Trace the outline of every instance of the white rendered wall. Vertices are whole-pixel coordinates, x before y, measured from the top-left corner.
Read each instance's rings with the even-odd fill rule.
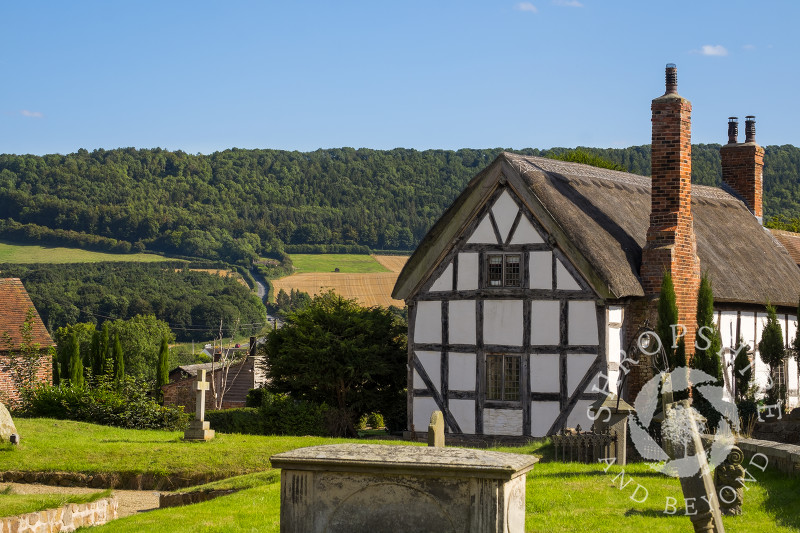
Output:
[[[415,353],[418,360],[419,360],[428,376],[432,382],[437,392],[441,391],[441,352],[418,351]],[[419,376],[415,368],[414,370],[414,388],[418,388],[422,389],[427,388],[424,382]]]
[[[465,400],[449,399],[449,409],[459,427],[464,434],[475,434],[475,400]]]
[[[449,302],[448,318],[449,336],[449,344],[476,344],[476,304],[474,300],[456,300]]]
[[[525,215],[520,217],[520,221],[509,243],[512,244],[540,244],[544,242],[543,238],[541,236]]]
[[[457,290],[461,291],[466,290],[474,290],[479,288],[479,253],[458,253],[458,263]]]
[[[449,390],[466,391],[474,391],[476,386],[476,357],[474,353],[454,353],[449,353],[448,370],[448,386]]]
[[[788,362],[788,373],[787,378],[788,390],[792,392],[788,398],[788,407],[793,408],[800,405],[800,399],[798,396],[800,385],[798,382],[798,365],[796,359],[790,358]],[[789,315],[788,320],[788,327],[787,346],[791,346],[797,334],[797,318],[793,315]]]
[[[484,434],[497,435],[522,435],[522,410],[518,409],[484,409],[483,418],[484,430]]]
[[[485,300],[484,305],[484,324],[483,339],[485,344],[492,344],[521,346],[523,339],[522,300]]]
[[[559,364],[559,354],[531,354],[529,368],[530,376],[531,392],[550,393],[556,393],[560,392],[560,382],[559,377],[560,373]]]
[[[498,198],[492,208],[492,212],[501,237],[502,242],[506,241],[509,235],[511,228],[519,210],[517,204],[511,197],[507,189]]]
[[[568,340],[570,345],[596,345],[598,342],[598,333],[596,307],[594,301],[570,301],[568,304]]]
[[[581,287],[572,275],[563,264],[560,259],[556,259],[556,274],[557,288],[560,290],[581,290]]]
[[[429,397],[415,397],[413,400],[413,417],[412,422],[415,431],[426,432],[430,421],[431,414],[435,411],[439,409],[434,399]]]
[[[619,365],[622,361],[623,339],[622,325],[624,316],[622,307],[618,306],[610,306],[607,310],[606,352],[607,359],[606,372],[608,379],[607,391],[617,394],[617,385],[620,375]]]
[[[441,313],[441,301],[417,301],[415,325],[414,340],[415,343],[431,343],[436,344],[441,343],[442,320]]]
[[[578,385],[589,369],[597,356],[594,354],[567,354],[567,393],[570,397],[574,393]],[[588,393],[592,392],[593,386],[599,386],[599,375],[596,375],[589,383],[587,387],[583,390]]]
[[[548,290],[552,289],[552,251],[532,251],[529,255],[529,269],[530,287],[533,289],[544,289]]]
[[[453,270],[452,263],[449,263],[445,269],[438,279],[434,282],[430,289],[431,292],[448,291],[453,290]]]
[[[557,301],[545,300],[534,300],[531,304],[531,345],[555,345],[559,344],[560,328],[560,303]]]
[[[559,402],[532,402],[531,409],[531,435],[534,437],[544,437],[560,413],[560,406]]]
[[[485,215],[470,237],[467,242],[473,244],[497,244],[497,239],[491,224],[489,216]]]
[[[591,400],[579,400],[576,404],[571,414],[567,418],[566,427],[576,428],[579,424],[584,431],[591,429],[592,421],[588,415],[588,410],[594,401]]]

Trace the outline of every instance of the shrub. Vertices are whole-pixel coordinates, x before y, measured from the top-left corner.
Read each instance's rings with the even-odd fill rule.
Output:
[[[92,387],[75,387],[42,385],[26,392],[23,398],[22,416],[65,419],[133,429],[156,429],[179,430],[185,427],[189,417],[181,407],[163,407],[145,394],[149,387],[145,382],[129,377],[124,378],[118,389],[114,386],[113,378],[105,376],[96,377]]]
[[[385,426],[383,417],[380,413],[375,412],[369,413],[367,419],[367,423],[370,427],[374,429],[382,428]]]
[[[257,388],[255,389],[250,389],[247,394],[245,402],[247,407],[257,408],[261,406],[266,390],[262,388]]]
[[[206,418],[210,423],[212,428],[223,433],[234,433],[264,435],[327,436],[326,421],[327,406],[295,400],[284,394],[272,394],[263,389],[251,389],[246,400],[248,407],[206,412]]]
[[[252,407],[245,407],[243,408],[238,408],[210,411],[206,411],[206,419],[214,430],[224,433],[234,433],[260,435],[265,434],[263,420],[258,408]]]

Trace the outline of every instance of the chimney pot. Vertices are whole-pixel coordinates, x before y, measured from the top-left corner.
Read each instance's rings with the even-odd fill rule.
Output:
[[[666,94],[677,94],[677,69],[675,63],[667,63],[665,76],[666,80]]]
[[[745,133],[745,143],[755,143],[755,116],[746,116]]]
[[[728,144],[736,144],[738,141],[738,117],[729,117],[728,128]]]

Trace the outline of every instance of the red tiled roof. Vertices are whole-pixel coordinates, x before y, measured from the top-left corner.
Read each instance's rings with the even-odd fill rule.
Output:
[[[798,233],[782,230],[770,229],[770,231],[773,235],[784,247],[788,252],[794,262],[800,266],[800,233]]]
[[[19,347],[22,340],[20,328],[24,323],[29,309],[33,308],[34,314],[32,333],[32,342],[46,348],[55,345],[32,302],[20,279],[16,278],[0,278],[0,350],[6,350]],[[5,332],[9,335],[12,342],[10,347],[7,342]]]

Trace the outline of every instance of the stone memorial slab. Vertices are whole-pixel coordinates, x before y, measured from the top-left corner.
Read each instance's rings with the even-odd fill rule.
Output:
[[[10,413],[4,404],[0,403],[0,442],[11,442],[12,436],[17,434],[16,428]]]
[[[431,416],[427,434],[428,446],[437,447],[445,447],[444,428],[444,422],[443,413],[440,411],[434,411]]]
[[[485,533],[490,532],[523,533],[525,521],[525,475],[538,461],[537,457],[473,449],[359,444],[339,444],[298,449],[271,456],[272,467],[281,468],[281,531],[285,533],[333,533],[424,532]]]
[[[628,433],[627,424],[629,415],[636,412],[634,407],[612,393],[611,395],[603,395],[591,405],[590,410],[595,418],[593,425],[593,431],[598,434],[607,431],[616,438],[611,447],[611,456],[616,458],[616,464],[622,466],[627,465],[627,437]]]

